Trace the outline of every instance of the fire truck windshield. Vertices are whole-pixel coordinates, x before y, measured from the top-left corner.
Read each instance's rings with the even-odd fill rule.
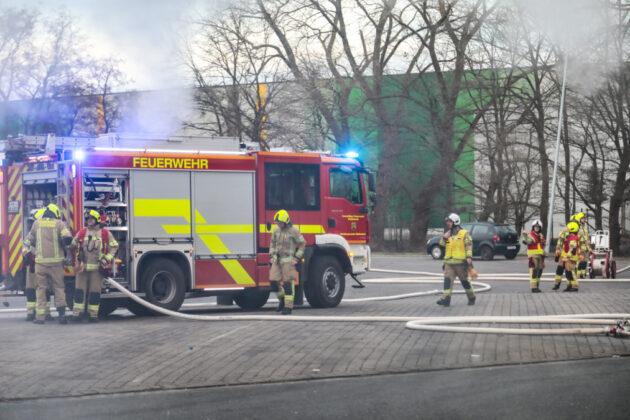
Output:
[[[360,176],[357,170],[346,167],[341,167],[339,168],[331,168],[330,173],[330,189],[332,197],[336,197],[345,198],[353,204],[361,204],[363,201],[362,197],[361,180]]]

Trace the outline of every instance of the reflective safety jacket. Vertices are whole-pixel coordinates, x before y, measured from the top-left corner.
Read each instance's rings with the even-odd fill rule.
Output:
[[[465,229],[460,228],[457,232],[451,232],[451,236],[447,239],[441,238],[440,245],[445,247],[445,253],[444,262],[447,264],[457,264],[464,263],[467,257],[472,257],[472,239]]]
[[[538,233],[538,234],[532,231],[526,236],[524,236],[522,242],[527,245],[527,253],[528,257],[539,255],[544,255],[544,248],[546,242],[543,233]]]
[[[570,234],[564,241],[562,245],[562,257],[566,260],[578,261],[579,251],[579,236],[576,234]]]
[[[580,252],[585,255],[586,255],[590,247],[590,240],[589,236],[588,227],[585,225],[581,225],[580,228],[577,233],[579,238],[580,244]]]
[[[558,236],[558,240],[557,242],[556,249],[557,253],[562,251],[562,247],[566,238],[570,235],[569,229],[565,227],[560,233]]]
[[[283,228],[276,226],[272,233],[269,253],[273,261],[276,261],[280,264],[292,262],[293,258],[301,259],[304,253],[306,243],[304,238],[301,234],[298,229],[291,225],[288,225]]]
[[[97,225],[85,228],[79,231],[72,241],[71,247],[79,250],[79,254],[83,256],[83,261],[78,261],[84,263],[86,271],[97,271],[100,267],[100,259],[105,258],[110,264],[113,259],[117,251],[119,245],[111,233],[106,229]]]
[[[64,222],[58,219],[42,218],[34,222],[30,231],[24,240],[23,245],[23,254],[35,251],[35,263],[53,263],[62,262],[65,257],[64,252],[65,244],[71,241],[63,238],[72,238],[71,233]]]

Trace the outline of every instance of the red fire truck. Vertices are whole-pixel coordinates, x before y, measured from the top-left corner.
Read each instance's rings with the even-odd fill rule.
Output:
[[[222,303],[233,300],[244,309],[262,308],[269,296],[269,247],[274,213],[285,208],[307,241],[307,250],[300,266],[296,302],[301,303],[304,295],[312,307],[335,307],[344,295],[346,273],[354,278],[368,269],[370,260],[368,212],[373,182],[371,175],[358,160],[324,153],[298,153],[247,151],[233,138],[174,138],[160,139],[108,134],[97,138],[23,137],[0,141],[0,238],[2,275],[8,288],[18,288],[25,283],[21,241],[32,225],[32,211],[54,202],[61,208],[63,219],[75,234],[83,225],[85,212],[95,208],[120,245],[113,271],[113,277],[146,300],[169,309],[177,310],[185,297],[217,295]],[[108,313],[124,305],[136,314],[145,313],[144,307],[105,287],[101,312]],[[73,268],[66,268],[67,295],[72,296]]]

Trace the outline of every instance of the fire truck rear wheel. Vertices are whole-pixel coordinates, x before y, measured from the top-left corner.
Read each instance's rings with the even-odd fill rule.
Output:
[[[264,291],[254,288],[246,288],[244,291],[238,294],[233,297],[234,301],[237,305],[243,309],[248,310],[254,310],[259,309],[266,304],[270,294],[269,290]]]
[[[151,310],[137,302],[129,298],[126,303],[125,305],[128,310],[135,315],[140,317],[145,316],[149,316],[155,314]]]
[[[98,316],[101,317],[105,317],[115,311],[118,307],[119,303],[117,299],[101,299],[99,306]]]
[[[161,257],[150,262],[148,267],[144,271],[142,278],[146,299],[150,302],[154,304],[170,310],[178,310],[183,302],[185,295],[185,288],[184,275],[178,265],[173,261]]]
[[[330,256],[315,257],[310,267],[308,279],[305,284],[305,293],[309,304],[313,307],[334,307],[338,305],[342,298],[345,290],[345,276],[337,259]]]

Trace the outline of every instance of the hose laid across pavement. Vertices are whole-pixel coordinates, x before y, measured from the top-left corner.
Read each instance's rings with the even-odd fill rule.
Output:
[[[607,334],[611,333],[625,337],[630,335],[623,327],[618,326],[623,322],[615,320],[630,318],[630,314],[624,313],[562,315],[523,317],[487,316],[448,317],[415,317],[393,316],[315,316],[273,315],[196,315],[177,312],[160,307],[144,300],[134,294],[112,279],[108,277],[106,280],[122,293],[142,305],[159,313],[184,319],[210,321],[266,320],[279,321],[336,322],[406,322],[406,328],[420,330],[426,330],[452,332],[495,333],[506,334],[535,334],[539,335],[558,334]],[[473,327],[452,327],[440,325],[454,323],[536,323],[559,324],[595,324],[608,325],[617,323],[618,327],[596,328],[550,329],[532,329]]]

